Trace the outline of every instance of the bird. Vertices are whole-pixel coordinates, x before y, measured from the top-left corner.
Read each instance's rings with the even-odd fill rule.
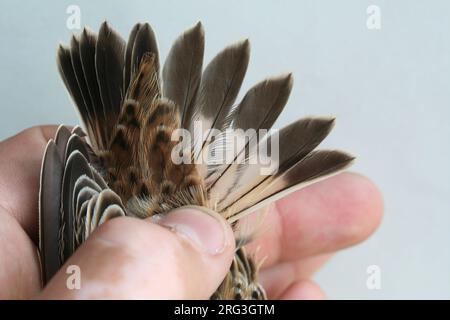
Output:
[[[236,102],[249,64],[250,44],[248,40],[239,41],[224,48],[204,67],[205,34],[201,21],[185,31],[174,42],[161,68],[156,35],[149,23],[138,23],[132,28],[127,41],[105,20],[97,33],[86,27],[78,34],[73,34],[69,45],[60,44],[57,50],[57,67],[82,123],[76,127],[59,126],[54,138],[48,141],[43,157],[40,178],[39,205],[39,251],[44,286],[81,244],[102,224],[117,217],[128,216],[140,219],[167,214],[170,210],[185,206],[196,206],[215,211],[225,218],[236,233],[236,251],[230,270],[210,299],[268,299],[258,280],[259,262],[243,248],[254,238],[254,232],[241,232],[244,218],[292,192],[342,171],[353,162],[354,156],[342,151],[316,149],[334,127],[335,119],[331,117],[303,117],[278,130],[271,128],[288,101],[293,84],[293,74],[284,74],[265,79],[250,88],[240,101]],[[262,149],[270,149],[273,167],[257,161]],[[232,152],[227,161],[217,161],[217,154]],[[236,136],[245,140],[236,147],[232,142]]]

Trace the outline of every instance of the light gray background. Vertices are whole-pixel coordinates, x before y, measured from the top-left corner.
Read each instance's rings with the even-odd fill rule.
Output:
[[[166,55],[170,45],[180,32],[201,20],[206,28],[206,61],[226,45],[245,37],[251,38],[252,57],[244,89],[267,76],[287,71],[294,72],[295,84],[291,98],[277,125],[283,125],[303,115],[337,115],[338,125],[325,145],[351,151],[360,158],[353,169],[371,177],[381,188],[385,201],[385,217],[379,231],[365,243],[339,253],[315,278],[332,298],[450,298],[450,147],[450,51],[449,1],[384,1],[380,0],[326,1],[96,1],[2,1],[0,5],[0,98],[0,140],[26,127],[46,123],[76,124],[78,119],[55,67],[55,51],[59,41],[68,42],[71,31],[66,28],[66,7],[71,4],[80,5],[82,22],[96,30],[105,18],[126,37],[136,21],[149,21],[157,32],[162,58]],[[382,289],[373,291],[366,289],[366,267],[373,264],[380,266],[382,273]],[[366,28],[366,9],[373,3],[381,8],[382,29],[377,32]]]

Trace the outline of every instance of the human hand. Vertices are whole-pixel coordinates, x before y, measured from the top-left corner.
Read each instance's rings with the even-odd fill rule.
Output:
[[[262,224],[260,236],[248,246],[248,252],[253,252],[256,256],[256,261],[266,258],[260,271],[260,280],[270,299],[322,299],[326,296],[319,286],[310,280],[316,271],[329,260],[332,255],[339,250],[356,244],[363,241],[376,230],[382,218],[383,206],[381,195],[373,183],[363,176],[353,173],[342,173],[302,189],[276,202],[271,208]]]
[[[210,215],[194,212],[179,214],[169,214],[167,219],[157,224],[130,218],[116,218],[103,225],[76,252],[42,291],[40,283],[40,265],[37,251],[38,233],[38,205],[39,175],[42,157],[47,141],[55,135],[56,126],[43,126],[29,129],[0,143],[0,298],[92,298],[207,299],[214,291],[225,275],[233,257],[234,245],[231,230],[222,218],[214,219]],[[261,272],[261,280],[267,291],[269,298],[319,298],[323,296],[321,290],[308,279],[326,260],[332,252],[363,240],[375,229],[379,222],[382,210],[381,198],[375,187],[364,178],[353,174],[342,174],[297,192],[277,202],[264,222],[270,226],[260,239],[248,246],[260,257],[268,256]],[[67,265],[78,265],[81,271],[81,289],[69,290],[66,285],[66,269]]]

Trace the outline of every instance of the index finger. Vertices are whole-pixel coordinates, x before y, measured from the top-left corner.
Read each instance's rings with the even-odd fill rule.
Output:
[[[263,223],[259,237],[249,245],[249,250],[255,253],[259,259],[266,258],[264,266],[269,266],[279,262],[295,261],[302,258],[335,251],[353,245],[366,239],[377,227],[381,220],[383,210],[382,197],[375,185],[366,177],[353,173],[343,173],[335,176],[302,189],[276,202]]]
[[[38,202],[40,169],[43,155],[47,141],[54,137],[58,127],[54,125],[33,127],[25,130],[16,135],[5,140],[0,143],[0,204],[6,212],[10,214],[16,219],[32,240],[37,241]]]

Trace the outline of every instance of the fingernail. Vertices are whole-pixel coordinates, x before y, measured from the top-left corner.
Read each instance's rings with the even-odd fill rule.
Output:
[[[189,207],[182,207],[174,210],[166,214],[153,216],[151,220],[158,224],[168,228],[189,241],[197,248],[202,251],[212,255],[221,254],[230,243],[228,234],[230,233],[224,219],[220,217],[218,213],[206,209],[201,207]]]

